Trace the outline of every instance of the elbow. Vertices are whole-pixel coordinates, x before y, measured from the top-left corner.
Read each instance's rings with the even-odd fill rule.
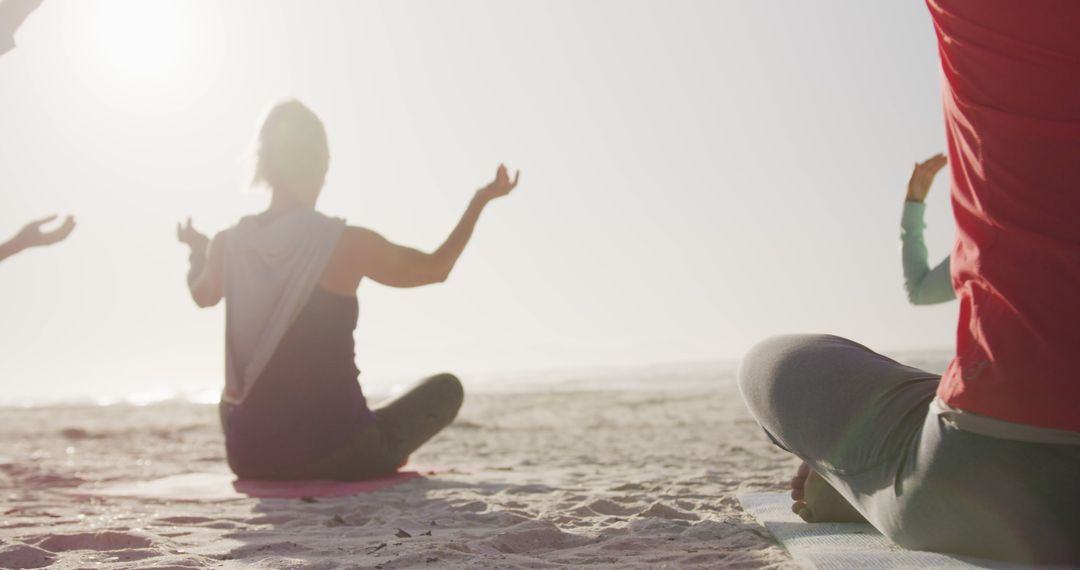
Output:
[[[192,298],[195,304],[200,308],[208,308],[213,306],[217,304],[221,297],[215,297],[207,295],[197,295],[193,294]]]
[[[444,263],[432,268],[429,277],[431,284],[443,283],[447,281],[454,267],[454,263]]]
[[[453,267],[449,267],[451,268],[442,269],[436,272],[432,277],[432,284],[443,283],[447,281],[449,277]]]
[[[906,288],[907,298],[910,304],[916,306],[927,305],[928,303],[920,287],[909,285],[904,288]]]

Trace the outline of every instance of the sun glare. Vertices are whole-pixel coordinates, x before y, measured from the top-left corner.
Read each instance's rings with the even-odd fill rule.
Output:
[[[207,4],[175,0],[103,0],[84,4],[86,19],[77,25],[85,26],[87,43],[81,71],[95,92],[104,100],[126,106],[169,109],[203,88],[213,68],[213,58],[208,57],[208,28],[204,13]]]
[[[144,0],[114,0],[100,3],[91,26],[95,34],[103,60],[120,72],[145,77],[153,77],[165,74],[182,63],[184,38],[182,6],[174,2],[148,2]]]

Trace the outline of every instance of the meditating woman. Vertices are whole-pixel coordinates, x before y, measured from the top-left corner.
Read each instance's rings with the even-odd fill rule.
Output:
[[[938,154],[916,165],[909,180],[901,221],[902,263],[905,285],[909,301],[915,305],[927,305],[948,302],[956,298],[950,273],[950,257],[946,256],[939,264],[931,269],[928,263],[928,252],[923,238],[925,206],[925,201],[935,177],[948,162],[944,154]]]
[[[374,410],[369,409],[358,382],[353,335],[358,316],[357,289],[364,277],[392,287],[416,287],[445,281],[468,242],[481,213],[490,201],[509,194],[517,184],[500,165],[494,181],[477,191],[456,228],[433,254],[393,244],[371,230],[346,225],[345,220],[328,217],[315,209],[330,162],[325,127],[316,115],[298,101],[289,100],[272,107],[259,132],[255,182],[270,187],[271,203],[264,212],[246,217],[210,240],[188,224],[178,228],[178,239],[191,247],[189,289],[196,304],[206,308],[226,299],[226,383],[219,408],[230,467],[240,478],[362,480],[391,474],[412,452],[452,422],[463,400],[460,381],[448,373],[427,378],[398,398]]]

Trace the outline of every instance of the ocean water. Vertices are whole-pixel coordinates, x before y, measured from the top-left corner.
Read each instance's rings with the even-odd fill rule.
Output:
[[[702,361],[627,367],[558,368],[522,371],[498,371],[462,373],[461,377],[467,393],[516,393],[598,391],[642,392],[653,391],[705,391],[732,385],[736,379],[738,361]],[[213,405],[219,401],[221,385],[219,380],[193,385],[181,386],[160,386],[146,390],[103,392],[99,389],[45,396],[11,391],[0,397],[0,407],[25,407],[79,405],[111,406],[116,405],[142,406],[161,403],[183,403]],[[936,373],[942,373],[953,355],[950,349],[927,350],[887,353],[893,358],[905,364]],[[372,377],[361,376],[362,387],[369,400],[376,401],[404,391],[415,378]]]

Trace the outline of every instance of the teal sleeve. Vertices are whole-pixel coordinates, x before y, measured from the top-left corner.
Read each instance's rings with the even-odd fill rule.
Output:
[[[955,293],[952,287],[950,271],[950,258],[947,257],[931,270],[928,263],[928,252],[923,239],[925,204],[921,202],[905,201],[901,222],[902,262],[905,288],[910,302],[915,305],[926,305],[946,302],[955,299]]]

